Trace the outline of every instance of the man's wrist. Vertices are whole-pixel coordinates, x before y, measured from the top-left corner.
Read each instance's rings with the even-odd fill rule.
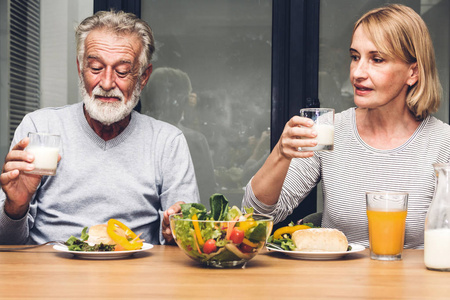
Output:
[[[10,218],[14,220],[19,220],[23,218],[26,214],[28,212],[29,204],[28,204],[21,206],[16,206],[12,201],[7,198],[5,199],[4,210],[5,214]]]

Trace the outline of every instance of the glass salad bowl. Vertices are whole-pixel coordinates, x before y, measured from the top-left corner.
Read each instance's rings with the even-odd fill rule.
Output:
[[[258,254],[264,246],[272,230],[273,224],[273,218],[269,216],[257,214],[251,212],[241,213],[237,207],[233,207],[221,216],[215,215],[191,206],[189,209],[182,209],[185,213],[175,214],[170,216],[170,224],[173,236],[177,244],[184,252],[189,257],[207,267],[225,268],[238,267],[244,267],[246,263]]]

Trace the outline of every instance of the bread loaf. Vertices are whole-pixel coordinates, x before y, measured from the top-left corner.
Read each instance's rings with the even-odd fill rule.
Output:
[[[336,252],[347,251],[348,246],[348,242],[346,237],[343,232],[336,229],[326,228],[310,228],[312,229],[307,229],[295,231],[292,235],[292,239],[296,246],[296,251],[313,252]]]
[[[113,245],[117,243],[108,235],[107,230],[107,224],[98,224],[100,225],[95,225],[89,228],[88,233],[89,237],[87,241],[90,244],[98,244],[102,243],[104,244]],[[126,236],[125,231],[122,229],[117,227],[114,231],[118,234],[122,236]]]

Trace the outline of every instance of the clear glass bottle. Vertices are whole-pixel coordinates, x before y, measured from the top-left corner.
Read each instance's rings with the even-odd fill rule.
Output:
[[[424,238],[424,260],[425,264],[428,269],[443,271],[450,271],[450,163],[441,163],[437,164],[433,164],[436,176],[436,186],[434,196],[429,208],[426,216]]]

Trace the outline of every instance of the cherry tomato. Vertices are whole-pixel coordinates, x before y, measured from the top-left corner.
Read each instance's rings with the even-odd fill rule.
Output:
[[[245,235],[244,231],[238,228],[234,228],[231,233],[230,238],[230,239],[234,244],[238,244],[242,243],[243,239],[244,239]]]
[[[240,250],[244,253],[249,253],[253,252],[254,247],[251,247],[251,246],[244,243],[243,242],[240,246]]]
[[[214,239],[210,239],[206,241],[203,246],[203,251],[205,254],[209,254],[216,251],[217,249],[216,243]]]

